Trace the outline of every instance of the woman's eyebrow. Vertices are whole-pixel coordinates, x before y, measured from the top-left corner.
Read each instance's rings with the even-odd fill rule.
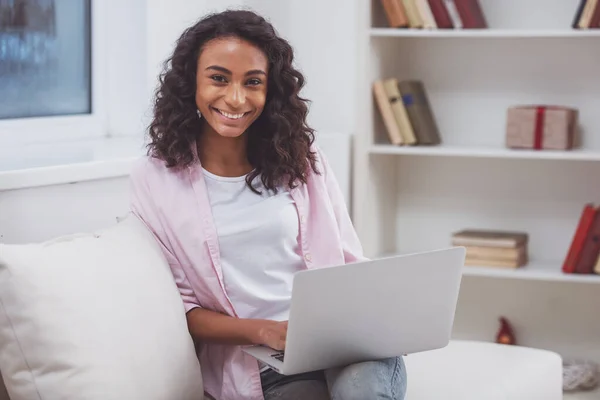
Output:
[[[231,74],[231,71],[226,68],[216,65],[212,65],[208,67],[207,66],[206,70],[214,70],[228,74]]]
[[[229,70],[221,66],[216,65],[212,65],[208,67],[207,66],[206,70],[213,70],[221,72],[227,74],[231,75],[233,73]],[[266,76],[267,75],[265,71],[259,69],[255,69],[249,71],[245,73],[245,76],[254,75],[262,75]]]
[[[265,71],[258,69],[254,69],[256,70],[251,70],[245,73],[246,76],[251,75],[262,75],[266,76],[267,75]]]

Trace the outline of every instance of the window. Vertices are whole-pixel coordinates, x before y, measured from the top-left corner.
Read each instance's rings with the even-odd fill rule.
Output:
[[[94,160],[95,150],[89,146],[105,146],[106,138],[121,137],[142,138],[150,102],[146,54],[146,0],[0,0],[0,171],[69,163],[76,159],[80,162]]]
[[[90,0],[0,0],[0,94],[0,119],[91,114],[91,49]]]

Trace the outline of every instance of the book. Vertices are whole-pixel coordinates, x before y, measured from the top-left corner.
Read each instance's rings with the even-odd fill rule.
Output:
[[[572,22],[571,27],[574,29],[579,29],[579,21],[583,12],[585,6],[587,2],[587,0],[580,0],[579,4]]]
[[[436,29],[437,27],[432,11],[427,0],[415,0],[415,3],[423,21],[423,29]]]
[[[398,80],[395,78],[390,78],[383,81],[384,88],[392,109],[396,123],[402,136],[402,144],[411,145],[418,143],[408,115],[400,94],[398,87]]]
[[[600,251],[600,208],[595,208],[593,214],[593,218],[582,247],[575,268],[575,273],[582,274],[589,274],[593,273],[593,270]]]
[[[596,274],[600,274],[600,254],[596,260],[593,272]]]
[[[492,267],[515,268],[519,268],[524,266],[529,262],[526,256],[515,260],[491,259],[479,259],[466,257],[465,262],[465,266],[482,267]]]
[[[514,261],[526,257],[527,253],[527,248],[525,244],[523,244],[516,247],[502,247],[480,246],[465,246],[466,252],[466,257],[472,259],[486,260],[488,259],[497,260]]]
[[[474,246],[470,245],[465,247],[466,251],[466,258],[465,265],[470,266],[495,267],[518,268],[527,264],[528,260],[527,243],[523,243],[513,247]]]
[[[577,26],[581,29],[586,29],[590,27],[590,23],[594,13],[596,7],[599,0],[587,0],[582,12]]]
[[[454,28],[459,29],[463,27],[461,19],[455,4],[453,0],[443,0],[451,20]]]
[[[384,85],[382,80],[377,80],[372,84],[374,96],[384,124],[386,128],[390,142],[395,145],[399,145],[403,144],[403,140],[401,132],[396,122],[392,108],[385,90]]]
[[[388,23],[389,27],[395,28],[408,27],[409,23],[402,1],[403,0],[381,0]]]
[[[448,12],[446,5],[444,4],[444,0],[428,0],[429,5],[433,15],[438,29],[453,29],[453,25],[452,20]]]
[[[452,234],[452,246],[476,246],[495,247],[514,248],[527,245],[529,238],[527,232],[517,231],[496,230],[474,229],[465,229]]]
[[[409,26],[412,28],[423,28],[423,20],[419,11],[416,4],[416,0],[403,0],[403,4],[409,21]]]
[[[428,145],[436,145],[441,143],[440,136],[433,111],[429,102],[423,82],[418,80],[404,80],[399,82],[398,87],[400,92],[418,143]]]
[[[462,22],[462,28],[467,29],[483,29],[488,27],[487,22],[484,15],[478,0],[454,0],[454,4]]]
[[[592,14],[588,28],[599,28],[600,26],[600,1],[598,2],[597,2],[594,10]]]
[[[596,209],[592,203],[585,204],[581,213],[577,227],[575,231],[568,251],[562,266],[562,271],[565,273],[575,273],[576,267],[578,263],[583,246],[596,214]]]

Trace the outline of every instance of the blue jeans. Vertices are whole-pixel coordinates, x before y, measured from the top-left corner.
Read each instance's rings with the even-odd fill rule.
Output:
[[[407,384],[407,375],[403,357],[382,360],[358,363],[344,367],[289,376],[283,376],[271,370],[264,371],[261,376],[265,400],[377,400],[381,399],[392,400],[403,400],[406,392]]]

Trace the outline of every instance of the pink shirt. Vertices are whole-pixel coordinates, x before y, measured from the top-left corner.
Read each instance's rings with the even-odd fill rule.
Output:
[[[236,312],[224,289],[217,237],[200,162],[184,169],[174,170],[167,169],[161,160],[146,157],[135,165],[131,174],[131,210],[142,219],[157,238],[169,263],[184,304],[186,312],[196,307],[200,307],[236,317]],[[318,155],[317,168],[322,174],[310,173],[307,184],[290,190],[298,212],[300,228],[300,245],[306,268],[319,268],[364,260],[362,248],[351,221],[339,186],[325,157],[319,149],[315,148]],[[243,353],[239,346],[208,344],[199,344],[198,351],[206,391],[218,400],[264,400],[257,360]]]

